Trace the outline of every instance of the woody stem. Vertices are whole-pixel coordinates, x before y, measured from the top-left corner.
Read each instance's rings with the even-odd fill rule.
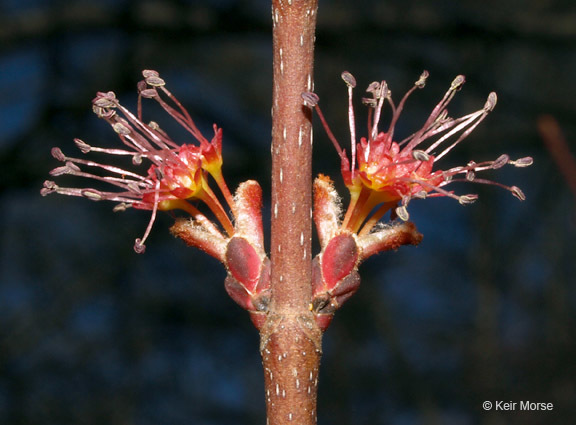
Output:
[[[316,425],[316,400],[318,371],[321,352],[321,333],[309,308],[311,300],[311,208],[312,204],[311,149],[312,140],[310,109],[303,106],[301,94],[312,90],[313,54],[317,4],[317,0],[302,0],[298,1],[272,0],[273,35],[273,51],[272,164],[271,282],[272,297],[266,322],[261,331],[261,351],[264,369],[268,425]]]

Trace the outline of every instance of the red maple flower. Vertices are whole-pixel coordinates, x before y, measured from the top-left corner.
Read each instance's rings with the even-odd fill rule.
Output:
[[[73,188],[61,187],[52,181],[46,181],[41,192],[43,196],[52,193],[84,197],[95,201],[106,200],[117,202],[116,211],[131,207],[153,211],[144,236],[136,240],[135,251],[144,252],[144,243],[150,232],[158,210],[166,211],[176,209],[184,210],[207,226],[209,222],[191,202],[197,200],[205,202],[230,237],[234,231],[231,221],[217,197],[210,188],[208,180],[209,174],[215,180],[231,210],[235,208],[234,200],[222,176],[222,130],[214,125],[214,137],[209,141],[203,136],[186,110],[174,96],[165,88],[165,84],[156,71],[147,70],[142,73],[145,79],[138,84],[138,114],[134,114],[121,105],[113,92],[99,92],[92,102],[95,114],[109,123],[125,145],[124,149],[99,148],[91,146],[79,139],[75,139],[76,146],[85,154],[91,152],[131,157],[133,165],[140,165],[144,159],[150,162],[147,174],[143,175],[118,167],[80,158],[67,157],[59,148],[52,148],[52,156],[66,164],[53,170],[49,173],[54,176],[68,174],[107,183],[115,187],[119,191],[104,191],[93,188]],[[194,137],[198,144],[177,144],[154,122],[144,123],[142,119],[142,98],[154,99],[179,123]],[[102,175],[85,171],[80,167],[87,169],[99,169],[110,175]],[[219,231],[212,226],[214,233]]]
[[[521,168],[532,164],[532,158],[526,157],[513,161],[506,155],[502,155],[495,160],[477,163],[471,160],[467,165],[446,169],[436,168],[437,162],[470,134],[495,106],[497,98],[494,92],[490,93],[484,107],[479,110],[456,119],[449,117],[447,107],[455,94],[465,82],[464,76],[457,76],[442,99],[435,107],[422,127],[404,140],[398,141],[394,139],[395,128],[406,101],[412,92],[424,86],[429,73],[424,71],[414,85],[403,97],[399,103],[395,104],[385,81],[371,83],[366,91],[371,95],[362,101],[369,107],[368,126],[369,135],[356,144],[355,131],[355,117],[352,102],[352,95],[356,82],[351,73],[345,72],[341,76],[348,86],[349,102],[348,116],[351,138],[351,159],[346,154],[330,130],[318,105],[318,97],[313,93],[306,93],[302,96],[306,102],[315,108],[341,159],[341,171],[345,183],[350,192],[351,200],[341,228],[357,233],[367,234],[385,213],[394,208],[393,214],[405,221],[409,218],[407,206],[412,199],[439,196],[452,197],[464,205],[477,200],[477,194],[458,195],[443,188],[454,181],[468,181],[499,186],[508,190],[521,201],[526,198],[518,187],[505,185],[489,180],[476,178],[476,172],[500,168],[508,163]],[[378,129],[382,111],[386,103],[390,106],[392,115],[391,122],[386,132]]]
[[[259,328],[264,324],[270,299],[270,262],[265,255],[262,224],[262,191],[257,181],[249,180],[240,184],[233,198],[222,176],[222,130],[213,125],[214,135],[210,142],[203,136],[186,110],[168,90],[156,71],[145,70],[143,80],[138,85],[138,109],[137,116],[121,105],[113,92],[99,92],[93,102],[93,112],[110,124],[124,145],[125,149],[116,149],[93,147],[78,138],[74,141],[83,154],[94,153],[131,157],[133,165],[141,165],[144,160],[150,163],[146,172],[141,174],[115,166],[81,158],[68,157],[58,148],[52,148],[52,155],[65,164],[50,171],[53,176],[68,174],[115,186],[116,192],[91,188],[75,188],[61,187],[52,181],[46,181],[41,192],[43,196],[53,193],[82,197],[97,201],[106,200],[117,202],[116,212],[130,207],[152,211],[151,217],[143,237],[135,240],[134,250],[139,253],[145,252],[145,242],[151,231],[157,212],[179,209],[188,213],[192,217],[177,219],[170,231],[191,246],[197,247],[222,262],[228,273],[225,283],[226,291],[240,306],[249,311],[254,324]],[[142,98],[157,100],[163,109],[192,135],[197,144],[177,144],[154,122],[144,123],[142,119]],[[201,201],[208,207],[220,226],[207,217],[194,205],[193,201]],[[210,177],[215,181],[221,193],[218,197],[209,186]],[[234,220],[234,224],[218,199],[224,198]],[[103,173],[86,172],[86,169],[98,170]]]

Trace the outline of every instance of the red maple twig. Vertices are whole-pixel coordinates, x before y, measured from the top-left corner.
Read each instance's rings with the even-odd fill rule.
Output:
[[[274,85],[273,89],[272,170],[271,277],[272,298],[266,322],[261,331],[261,350],[264,370],[268,425],[291,424],[316,425],[316,401],[318,372],[321,353],[321,332],[309,307],[312,294],[311,276],[312,190],[311,111],[302,105],[301,93],[312,90],[313,55],[317,5],[317,0],[294,1],[287,0],[273,0],[272,7],[274,55],[273,62]]]

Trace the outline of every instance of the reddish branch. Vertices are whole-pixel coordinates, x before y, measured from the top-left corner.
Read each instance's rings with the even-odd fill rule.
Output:
[[[316,0],[273,0],[272,8],[274,53],[273,62],[274,85],[273,89],[272,168],[272,221],[271,225],[272,297],[267,320],[261,331],[261,350],[264,370],[268,425],[288,424],[311,425],[316,424],[316,400],[318,371],[321,353],[321,333],[309,308],[312,293],[311,280],[311,212],[312,204],[311,153],[312,135],[310,109],[303,107],[301,93],[312,90],[313,52],[317,4]]]

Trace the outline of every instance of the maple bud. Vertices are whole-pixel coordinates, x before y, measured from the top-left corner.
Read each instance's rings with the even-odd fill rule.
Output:
[[[236,220],[233,237],[228,241],[223,261],[227,268],[228,274],[225,280],[225,287],[227,292],[234,301],[249,312],[253,323],[259,329],[264,323],[270,299],[270,261],[266,256],[264,249],[261,208],[262,210],[262,191],[257,181],[247,181],[240,184],[234,197]]]

